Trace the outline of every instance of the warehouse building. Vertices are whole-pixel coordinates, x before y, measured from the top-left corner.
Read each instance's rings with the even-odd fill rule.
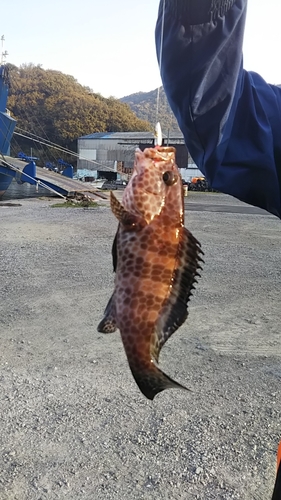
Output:
[[[132,171],[134,163],[134,156],[136,148],[143,150],[148,147],[154,147],[154,134],[151,132],[106,132],[102,133],[95,133],[78,138],[78,154],[79,156],[77,168],[81,177],[81,172],[87,172],[88,177],[92,172],[92,176],[97,178],[104,177],[110,180],[114,180],[119,177],[127,179]],[[177,163],[183,178],[188,181],[193,177],[202,175],[188,153],[184,141],[183,135],[177,132],[168,137],[163,134],[163,145],[176,147],[176,155]]]

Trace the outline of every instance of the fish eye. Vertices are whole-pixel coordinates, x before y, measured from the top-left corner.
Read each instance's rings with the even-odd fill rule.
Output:
[[[173,185],[177,182],[178,178],[177,174],[176,174],[172,171],[165,171],[163,175],[163,179],[164,183],[168,186],[172,186]]]

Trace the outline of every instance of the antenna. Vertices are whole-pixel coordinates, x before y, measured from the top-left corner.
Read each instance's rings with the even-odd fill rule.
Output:
[[[1,37],[1,65],[4,65],[6,61],[6,58],[8,54],[9,53],[5,50],[4,52],[4,44],[5,38],[3,34]]]

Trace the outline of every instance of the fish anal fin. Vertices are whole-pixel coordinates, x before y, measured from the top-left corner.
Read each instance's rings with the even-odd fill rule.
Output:
[[[110,194],[110,200],[111,208],[113,213],[122,225],[126,230],[133,230],[137,231],[143,228],[147,224],[144,218],[139,215],[130,212],[126,210],[126,209],[120,202],[112,192]]]
[[[98,332],[100,332],[106,334],[115,332],[117,330],[117,326],[115,316],[115,309],[114,294],[113,294],[110,299],[107,305],[105,310],[103,319],[102,319],[97,328]]]
[[[182,228],[182,235],[178,250],[177,263],[173,275],[170,293],[166,300],[160,313],[156,331],[158,339],[157,346],[154,350],[154,354],[156,361],[163,345],[168,339],[184,322],[188,315],[188,303],[192,294],[193,289],[199,275],[198,270],[203,268],[201,266],[203,252],[202,252],[200,243],[196,239],[186,228]]]

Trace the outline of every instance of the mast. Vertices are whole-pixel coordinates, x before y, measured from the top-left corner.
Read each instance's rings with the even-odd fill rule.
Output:
[[[8,55],[8,53],[5,49],[4,51],[4,46],[5,38],[3,34],[1,37],[1,66],[5,64],[7,55]]]

